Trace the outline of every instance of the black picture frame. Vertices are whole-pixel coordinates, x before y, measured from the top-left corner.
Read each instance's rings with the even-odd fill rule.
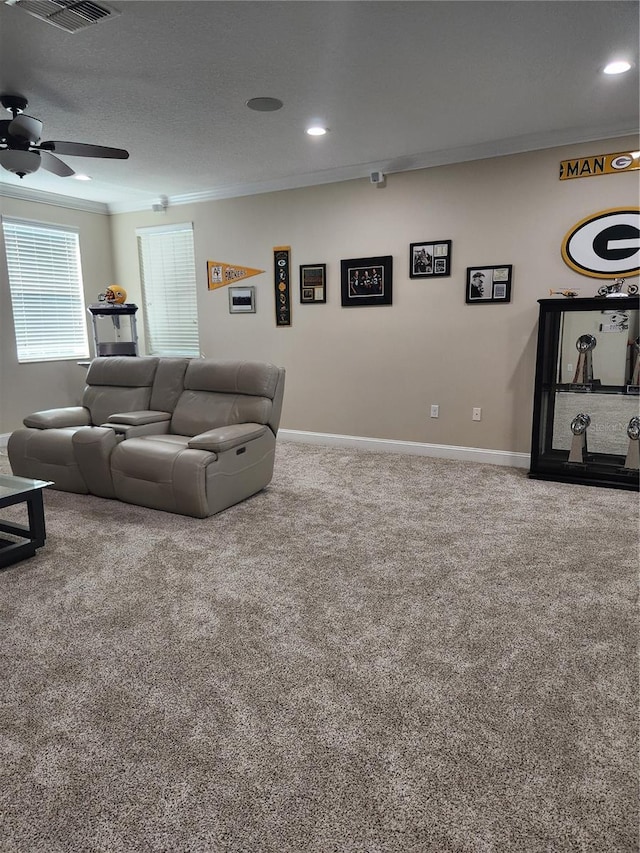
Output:
[[[393,269],[393,256],[375,256],[341,260],[341,299],[342,307],[360,307],[365,306],[392,305]]]
[[[321,304],[326,303],[326,264],[318,263],[320,264],[308,264],[300,265],[300,304]]]
[[[411,279],[436,278],[447,277],[451,275],[452,240],[423,240],[425,241],[411,243],[409,249],[409,275]]]
[[[512,265],[506,264],[499,264],[490,266],[478,266],[467,267],[466,286],[466,304],[508,303],[511,301],[512,281]]]

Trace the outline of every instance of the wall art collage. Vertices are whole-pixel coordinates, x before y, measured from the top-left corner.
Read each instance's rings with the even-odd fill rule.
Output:
[[[341,306],[346,308],[392,304],[393,290],[393,257],[389,255],[344,259],[340,261]],[[465,299],[467,304],[507,303],[511,301],[512,275],[513,268],[511,264],[478,265],[466,268]],[[244,279],[266,271],[215,261],[207,261],[208,288],[212,290],[229,285],[229,312],[233,314],[256,314],[256,287],[239,284]],[[409,245],[409,278],[414,279],[437,279],[451,276],[452,239],[415,241]],[[273,250],[273,266],[276,326],[288,327],[292,325],[291,266],[291,246],[275,246]],[[299,264],[299,301],[301,305],[327,304],[327,263]]]

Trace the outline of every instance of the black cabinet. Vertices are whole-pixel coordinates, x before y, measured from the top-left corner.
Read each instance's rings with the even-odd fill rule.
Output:
[[[553,298],[540,300],[530,477],[635,490],[639,488],[638,456],[640,368],[639,341],[639,299],[636,295],[586,298]]]

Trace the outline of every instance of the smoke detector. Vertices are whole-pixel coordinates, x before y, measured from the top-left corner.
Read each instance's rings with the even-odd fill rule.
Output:
[[[69,33],[73,33],[111,17],[121,15],[120,11],[91,0],[4,0],[5,4],[21,9],[31,15]]]

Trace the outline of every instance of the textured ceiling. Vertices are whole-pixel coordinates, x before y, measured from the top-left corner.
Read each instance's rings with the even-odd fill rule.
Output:
[[[131,156],[126,162],[62,156],[71,167],[95,178],[88,184],[39,172],[22,180],[0,169],[2,183],[110,203],[114,208],[143,207],[164,195],[177,201],[198,194],[222,197],[365,176],[372,170],[393,171],[637,132],[639,7],[637,2],[516,0],[508,2],[256,2],[169,2],[108,0],[122,14],[70,35],[3,3],[0,7],[0,91],[25,95],[29,101],[28,113],[44,121],[44,139],[69,140],[127,148]],[[615,79],[599,73],[608,60],[624,54],[636,64],[631,73]],[[285,106],[276,113],[249,111],[246,100],[263,95],[281,99]],[[327,125],[331,132],[323,138],[309,138],[303,131],[312,119]]]

